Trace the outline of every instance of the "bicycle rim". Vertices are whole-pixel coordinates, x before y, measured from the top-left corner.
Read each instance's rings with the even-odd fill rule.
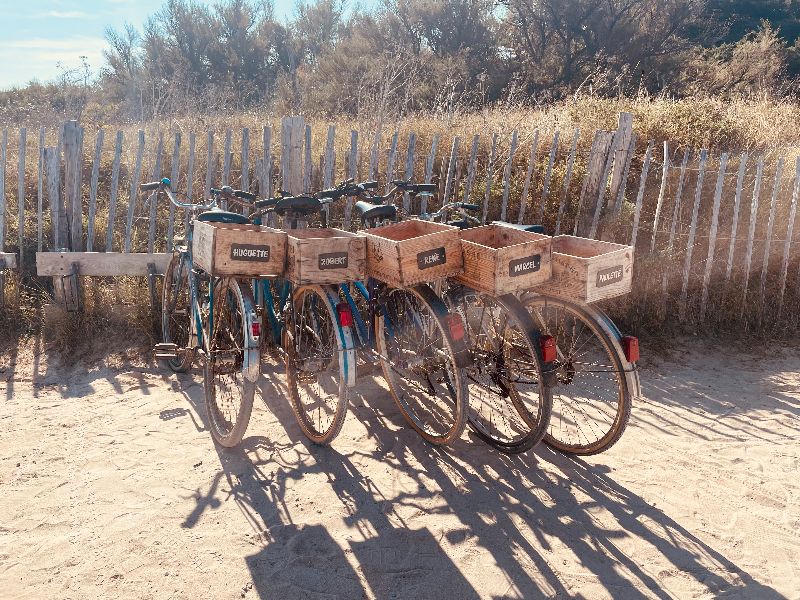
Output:
[[[286,359],[287,380],[291,404],[301,430],[313,443],[328,444],[339,434],[344,423],[347,408],[348,388],[344,372],[348,366],[343,346],[345,333],[338,323],[334,301],[336,290],[320,286],[309,286],[296,289],[293,295],[293,310],[288,311],[283,339]]]
[[[251,414],[256,383],[245,378],[245,351],[248,323],[242,289],[235,280],[218,280],[214,283],[213,330],[208,337],[208,350],[205,367],[205,389],[207,413],[212,437],[221,445],[227,447],[236,446],[244,436]]]
[[[465,323],[473,361],[465,370],[469,391],[469,405],[468,422],[477,436],[500,451],[511,454],[523,452],[538,444],[546,432],[552,404],[550,389],[544,383],[541,363],[532,333],[533,325],[529,315],[513,296],[497,298],[466,290],[452,297],[454,307],[461,315]]]
[[[523,301],[536,325],[543,333],[553,336],[557,346],[556,385],[553,389],[553,409],[549,427],[543,441],[561,452],[579,455],[597,454],[606,450],[619,440],[628,422],[632,401],[626,378],[622,351],[585,310],[573,303],[555,298],[535,296]]]
[[[467,389],[463,370],[456,365],[453,345],[443,320],[447,313],[447,308],[428,286],[421,285],[405,290],[389,289],[381,306],[382,314],[376,320],[376,339],[383,372],[391,393],[403,417],[423,438],[434,444],[450,444],[460,436],[465,424],[467,409]]]

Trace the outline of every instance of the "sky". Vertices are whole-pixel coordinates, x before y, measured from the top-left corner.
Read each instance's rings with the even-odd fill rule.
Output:
[[[46,81],[57,77],[61,70],[79,67],[83,55],[93,72],[103,65],[104,31],[109,26],[120,28],[128,21],[140,29],[147,17],[161,7],[163,0],[0,0],[0,21],[3,25],[3,35],[0,39],[0,90],[16,86],[23,86],[33,79]],[[294,14],[295,0],[274,0],[276,16],[282,21]]]

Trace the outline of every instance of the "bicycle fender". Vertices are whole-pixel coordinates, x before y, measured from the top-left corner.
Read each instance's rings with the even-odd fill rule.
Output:
[[[244,376],[249,382],[256,382],[260,376],[260,337],[253,336],[253,325],[257,323],[257,328],[259,332],[263,334],[263,330],[261,326],[261,319],[257,310],[250,286],[239,285],[240,292],[242,296],[244,310],[246,317],[244,342],[245,346],[243,350]]]

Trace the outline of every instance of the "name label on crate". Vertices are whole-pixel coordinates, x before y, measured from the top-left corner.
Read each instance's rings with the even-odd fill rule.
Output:
[[[603,287],[622,281],[624,272],[623,269],[623,265],[616,266],[598,271],[596,281],[596,287]]]
[[[237,261],[260,262],[268,262],[270,259],[270,247],[266,245],[240,244],[232,244],[230,258]]]
[[[509,262],[509,276],[514,277],[539,271],[541,267],[541,255],[538,254],[514,260]]]
[[[337,252],[335,253],[319,254],[319,263],[318,268],[321,270],[348,268],[348,252]]]
[[[420,270],[431,268],[446,263],[446,254],[444,246],[417,254],[417,263]]]

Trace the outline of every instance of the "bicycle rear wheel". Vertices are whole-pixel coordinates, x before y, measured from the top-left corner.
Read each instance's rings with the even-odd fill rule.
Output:
[[[470,408],[468,415],[469,425],[480,439],[504,453],[515,454],[526,451],[539,443],[547,431],[552,405],[551,389],[544,382],[541,358],[537,349],[534,326],[529,315],[518,299],[511,295],[492,297],[460,286],[448,293],[448,304],[461,315],[465,323],[473,361],[465,370],[469,386]]]
[[[422,437],[431,443],[439,445],[453,443],[463,432],[468,406],[468,393],[463,369],[457,365],[455,346],[445,319],[449,314],[446,306],[427,285],[419,285],[409,289],[388,289],[380,300],[381,312],[375,319],[376,341],[383,372],[391,393],[403,417]]]
[[[556,374],[556,385],[553,390],[553,409],[549,427],[544,442],[563,453],[578,455],[593,455],[607,450],[620,439],[629,419],[632,403],[632,393],[627,371],[634,366],[627,363],[618,340],[612,338],[597,322],[587,310],[576,304],[562,299],[536,295],[523,299],[523,303],[530,313],[536,326],[545,334],[553,336],[557,347]]]
[[[348,384],[354,382],[355,373],[351,372],[355,367],[354,351],[349,328],[339,325],[336,308],[338,289],[330,286],[305,286],[293,290],[293,307],[288,311],[283,336],[283,343],[286,359],[287,379],[291,405],[300,428],[311,441],[318,444],[330,444],[341,431],[347,413]]]
[[[234,279],[218,279],[213,282],[213,308],[209,319],[213,329],[208,335],[208,351],[205,364],[204,375],[206,407],[211,434],[215,441],[225,447],[233,447],[240,443],[248,426],[253,404],[257,376],[252,377],[251,369],[257,369],[260,361],[257,348],[251,347],[250,340],[251,319],[249,313],[253,306],[251,294],[248,287],[242,286]]]
[[[164,275],[162,294],[162,342],[167,343],[174,343],[179,349],[178,357],[163,361],[171,370],[178,373],[186,372],[191,368],[195,354],[191,346],[192,317],[188,262],[186,253],[174,253]]]

